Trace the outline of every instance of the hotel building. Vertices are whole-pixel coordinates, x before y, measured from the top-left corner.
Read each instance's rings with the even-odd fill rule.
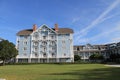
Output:
[[[57,23],[56,25],[55,23],[55,27],[53,28],[48,27],[47,25],[43,25],[38,28],[37,27],[36,25],[33,25],[33,29],[28,29],[22,30],[17,33],[16,47],[18,50],[18,56],[16,58],[16,62],[21,63],[21,62],[30,63],[47,63],[64,62],[74,62],[73,44],[73,30],[68,28],[59,28]]]

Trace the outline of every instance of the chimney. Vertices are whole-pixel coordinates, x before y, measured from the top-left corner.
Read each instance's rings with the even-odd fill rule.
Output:
[[[57,33],[58,29],[58,24],[55,24],[55,30]]]
[[[37,25],[35,23],[33,26],[33,31],[36,31],[37,27]]]

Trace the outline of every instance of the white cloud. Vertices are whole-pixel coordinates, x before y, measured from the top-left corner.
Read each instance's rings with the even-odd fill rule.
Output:
[[[108,17],[106,17],[108,13],[111,12],[120,3],[120,0],[117,0],[112,3],[103,13],[92,22],[90,25],[87,26],[86,28],[82,29],[81,31],[75,33],[74,36],[76,39],[75,39],[76,42],[79,41],[84,36],[87,35],[88,32],[89,32],[90,29],[94,28],[94,27],[96,27],[97,24],[104,22],[105,20],[109,19],[117,15],[115,14],[111,16]],[[105,17],[106,17],[106,18]],[[107,33],[106,34],[107,34]]]
[[[120,41],[120,35],[116,33],[120,32],[120,22],[118,23],[116,23],[118,24],[114,27],[106,31],[100,33],[100,34],[93,36],[95,37],[87,38],[81,38],[79,41],[79,43],[89,43],[93,41],[96,42],[94,41],[102,40],[104,38],[109,38],[110,40],[109,39],[110,42],[108,43],[112,42],[116,42]],[[117,36],[114,36],[114,34],[117,34]]]
[[[104,18],[99,21],[99,24],[105,21],[106,20],[110,19],[116,16],[120,15],[120,13],[116,13],[114,14]]]

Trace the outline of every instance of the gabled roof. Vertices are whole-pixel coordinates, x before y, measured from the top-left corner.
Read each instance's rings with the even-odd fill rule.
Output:
[[[63,34],[70,33],[74,33],[72,29],[68,28],[59,28],[58,31],[58,33]]]
[[[22,30],[17,33],[17,35],[30,35],[33,31],[33,29],[25,29],[27,30]]]
[[[59,34],[65,34],[70,33],[74,33],[72,29],[68,28],[59,28],[57,32]],[[33,29],[25,29],[27,30],[22,30],[17,33],[17,35],[30,35],[33,31]],[[55,29],[53,27],[52,29],[55,31]]]

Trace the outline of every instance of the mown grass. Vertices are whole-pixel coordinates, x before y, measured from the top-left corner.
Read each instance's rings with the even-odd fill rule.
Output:
[[[107,67],[102,64],[33,64],[31,65],[12,65],[0,66],[0,78],[3,78],[7,80],[119,80],[120,78],[120,68]]]

